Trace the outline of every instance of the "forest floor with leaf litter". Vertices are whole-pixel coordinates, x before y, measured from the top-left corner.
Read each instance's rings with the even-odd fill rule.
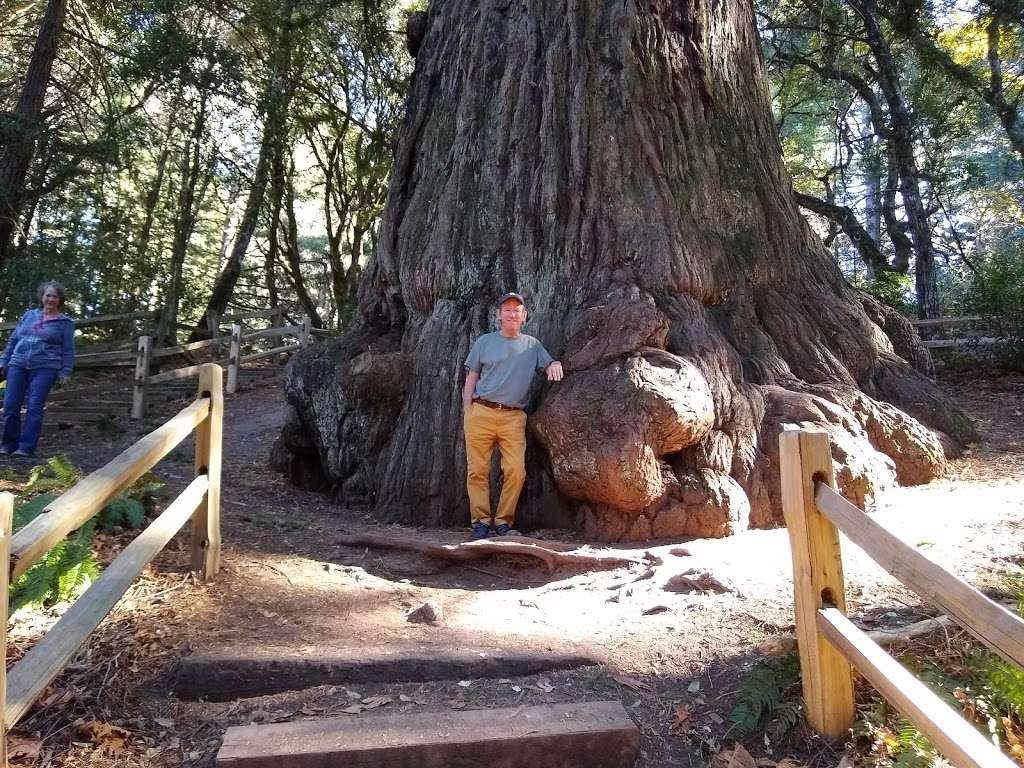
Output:
[[[653,543],[614,551],[654,565],[581,573],[509,557],[446,565],[418,554],[338,545],[339,535],[382,534],[437,543],[462,542],[466,533],[381,525],[363,512],[340,509],[328,496],[296,490],[267,468],[267,454],[284,417],[277,378],[226,401],[222,572],[212,584],[199,584],[187,573],[188,539],[180,534],[133,588],[14,733],[13,766],[211,766],[225,728],[232,725],[315,717],[505,706],[619,698],[642,731],[641,767],[701,765],[740,738],[728,721],[742,677],[762,658],[763,642],[792,631],[790,555],[785,531],[750,531],[727,539]],[[1002,574],[1020,568],[1024,502],[1024,375],[947,378],[943,385],[977,421],[983,439],[952,464],[950,477],[923,487],[894,489],[880,496],[876,518],[903,539],[981,588],[998,587]],[[458,679],[402,684],[335,685],[219,703],[186,701],[169,694],[176,661],[193,653],[359,657],[368,650],[398,655],[536,653],[576,653],[596,661],[596,666],[499,679]],[[865,629],[906,624],[927,613],[918,600],[849,543],[843,543],[850,612]],[[97,468],[140,436],[137,429],[107,435],[87,427],[44,434],[43,450],[63,453],[85,471]],[[747,749],[770,766],[792,754],[801,764],[834,765],[840,760],[834,748],[797,730],[775,744],[760,733],[746,736]],[[11,631],[11,659],[15,661],[61,612],[59,607],[16,615]],[[155,469],[175,493],[192,477],[192,447],[186,442]],[[407,613],[429,601],[442,612],[435,624],[409,623]],[[128,539],[109,535],[99,542],[108,558]],[[539,537],[583,543],[564,531],[541,531]]]

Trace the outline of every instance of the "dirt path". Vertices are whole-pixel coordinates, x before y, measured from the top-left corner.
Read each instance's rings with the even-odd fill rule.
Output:
[[[295,490],[266,469],[266,455],[283,417],[276,380],[262,387],[227,401],[223,513],[224,547],[223,574],[210,586],[185,580],[185,541],[178,541],[160,560],[156,571],[116,611],[96,636],[90,651],[101,662],[119,649],[132,660],[115,662],[121,704],[96,701],[65,714],[43,708],[26,724],[59,743],[71,732],[68,717],[94,716],[130,731],[126,744],[112,756],[96,748],[96,738],[59,747],[61,758],[86,764],[210,766],[225,725],[334,713],[370,695],[391,696],[390,710],[479,706],[620,697],[644,731],[642,766],[697,765],[723,738],[737,678],[755,657],[754,646],[792,623],[790,559],[786,531],[751,531],[728,539],[656,543],[622,553],[662,559],[652,577],[635,580],[643,572],[553,573],[503,560],[448,567],[413,554],[354,549],[334,544],[337,534],[371,532],[449,543],[464,540],[464,533],[382,526],[363,513],[339,508],[327,496]],[[906,541],[978,585],[993,586],[999,573],[1021,563],[1024,513],[1023,376],[978,381],[949,381],[948,388],[978,421],[985,440],[955,464],[950,478],[925,487],[893,490],[881,496],[876,518]],[[604,665],[518,678],[326,687],[217,705],[167,699],[174,660],[190,653],[359,657],[368,653],[499,655],[510,650],[584,655]],[[843,546],[852,612],[866,625],[910,620],[918,614],[917,601],[848,542]],[[138,436],[132,431],[95,441],[66,440],[59,447],[86,469],[96,467]],[[664,588],[673,575],[692,569],[715,577],[730,591],[677,593]],[[177,449],[157,470],[174,488],[191,476],[191,445]],[[688,739],[668,731],[674,706],[683,703],[695,712]],[[406,613],[429,600],[440,608],[443,618],[434,625],[408,623]],[[55,688],[87,687],[96,674],[86,671]],[[540,532],[565,541],[565,532]]]

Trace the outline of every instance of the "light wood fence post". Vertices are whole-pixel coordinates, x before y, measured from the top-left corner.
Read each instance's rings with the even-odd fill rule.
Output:
[[[133,399],[131,417],[134,421],[141,419],[145,416],[145,391],[151,360],[151,336],[139,336],[134,378]]]
[[[825,433],[794,430],[780,433],[781,481],[783,510],[792,549],[795,613],[803,692],[810,727],[825,737],[834,739],[845,735],[854,722],[855,712],[852,667],[842,654],[819,633],[817,626],[817,612],[828,604],[846,614],[845,594],[841,555],[837,529],[817,508],[814,498],[816,480],[835,486],[829,438]]]
[[[207,474],[208,484],[205,500],[194,514],[192,524],[192,547],[191,566],[194,571],[198,571],[204,581],[212,579],[219,570],[221,544],[220,521],[220,499],[223,415],[223,371],[220,366],[210,363],[202,366],[200,370],[197,397],[210,397],[210,413],[196,428],[195,469],[197,474]]]
[[[8,768],[7,737],[6,663],[7,651],[7,633],[9,594],[10,554],[10,543],[12,532],[14,497],[11,493],[3,492],[0,496],[0,566],[0,650],[2,654],[0,658],[0,768]]]
[[[313,338],[312,335],[312,323],[310,318],[308,315],[304,315],[302,319],[302,328],[300,336],[300,342],[301,346],[306,346],[312,343]]]
[[[217,341],[219,337],[219,314],[214,310],[209,310],[206,317],[208,329],[210,337],[213,341],[211,348],[211,353],[214,360],[220,358],[220,346]]]
[[[241,364],[242,326],[236,323],[232,325],[228,365],[227,392],[232,394],[236,392],[238,384],[240,366]]]

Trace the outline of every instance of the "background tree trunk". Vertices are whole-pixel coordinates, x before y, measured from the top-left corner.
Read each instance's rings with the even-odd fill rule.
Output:
[[[750,3],[740,0],[712,4],[659,0],[607,1],[453,0],[430,5],[374,258],[360,287],[358,307],[346,335],[296,356],[287,371],[286,392],[294,410],[275,452],[275,465],[313,485],[330,482],[343,502],[369,501],[383,518],[437,525],[467,524],[460,385],[471,340],[494,327],[494,299],[508,289],[525,293],[531,309],[526,329],[565,362],[568,374],[561,385],[536,387],[531,415],[528,482],[518,508],[521,526],[575,523],[599,539],[725,534],[741,528],[779,524],[777,438],[785,423],[815,423],[832,435],[841,488],[861,504],[888,481],[923,482],[942,473],[945,459],[938,435],[920,424],[966,437],[971,425],[945,402],[932,383],[901,358],[878,325],[884,312],[851,290],[800,214],[780,157]]]
[[[66,0],[49,0],[44,15],[31,57],[23,88],[10,125],[4,131],[11,139],[0,150],[0,266],[6,259],[16,225],[26,175],[33,156],[36,139],[42,127],[40,118],[66,12]]]

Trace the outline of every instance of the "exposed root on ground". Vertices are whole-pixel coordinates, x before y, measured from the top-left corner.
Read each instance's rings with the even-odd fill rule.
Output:
[[[363,534],[342,536],[336,540],[337,544],[353,547],[365,547],[413,552],[451,562],[464,562],[499,556],[514,556],[531,557],[543,561],[549,571],[559,567],[588,570],[608,570],[617,568],[648,565],[648,561],[643,559],[608,555],[590,550],[563,551],[567,545],[533,539],[507,540],[483,540],[450,545],[440,545],[408,539],[398,539],[388,536]]]

